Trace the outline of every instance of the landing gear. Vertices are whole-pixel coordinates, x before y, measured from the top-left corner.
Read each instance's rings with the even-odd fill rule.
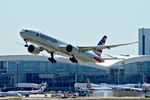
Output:
[[[78,63],[78,59],[77,61],[76,59],[73,55],[71,58],[70,56],[70,61],[72,61],[74,63]]]
[[[51,59],[49,56],[48,60],[53,63],[56,63],[56,59],[55,61],[53,54],[54,56],[54,53],[51,53]]]
[[[26,44],[23,46],[28,47],[27,41]]]
[[[28,47],[27,40],[25,38],[24,40],[26,44],[23,46]]]

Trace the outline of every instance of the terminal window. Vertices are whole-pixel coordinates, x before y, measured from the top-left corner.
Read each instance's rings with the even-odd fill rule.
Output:
[[[7,67],[8,66],[8,62],[6,61],[1,61],[0,64],[0,69],[3,69]]]
[[[143,35],[142,38],[142,54],[145,55],[145,35]]]

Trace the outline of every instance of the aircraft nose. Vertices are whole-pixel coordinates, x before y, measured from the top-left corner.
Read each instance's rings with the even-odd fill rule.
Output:
[[[24,30],[24,29],[20,31],[20,36],[22,37],[26,37],[28,30]]]
[[[25,36],[23,35],[25,35],[23,31],[20,31],[20,36],[23,37]]]
[[[23,34],[23,32],[21,30],[20,33],[21,37]]]

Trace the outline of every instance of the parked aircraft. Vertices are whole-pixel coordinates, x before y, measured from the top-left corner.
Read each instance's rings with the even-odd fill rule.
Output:
[[[17,93],[22,95],[29,96],[29,94],[38,94],[42,93],[45,87],[40,88],[42,89],[37,90],[25,91],[9,91],[12,92]]]
[[[21,90],[16,91],[12,91],[4,92],[0,92],[0,97],[11,96],[24,96],[22,95],[27,96],[29,96],[29,94],[36,94],[44,92],[43,91],[43,87],[42,89],[36,90],[27,91],[23,90],[19,91]]]
[[[69,56],[71,61],[74,63],[78,63],[78,60],[84,62],[104,62],[104,60],[108,60],[115,59],[117,58],[102,58],[101,56],[103,48],[104,49],[108,49],[120,46],[122,46],[132,44],[137,42],[135,42],[122,44],[110,45],[104,45],[106,41],[107,37],[108,36],[104,36],[100,42],[99,42],[97,46],[74,46],[70,44],[64,42],[49,36],[42,34],[41,32],[28,29],[22,29],[20,32],[20,34],[24,41],[26,42],[25,47],[27,47],[29,52],[33,54],[38,54],[42,51],[44,50],[51,54],[51,57],[48,58],[49,61],[53,63],[56,63],[56,60],[54,58],[54,53],[59,54],[63,56]],[[30,42],[33,43],[33,44],[29,45],[26,43]],[[35,46],[36,44],[38,46]],[[33,45],[34,43],[35,45]]]
[[[17,96],[21,97],[22,95],[16,92],[0,92],[0,97],[13,96]]]
[[[129,86],[127,85],[129,84],[124,84],[126,85],[107,85],[110,87],[114,89],[115,90],[120,90],[124,91],[122,90],[127,91],[136,91],[140,92],[144,90],[141,88],[137,88]]]
[[[129,84],[119,85],[103,84],[98,85],[100,84],[94,84],[89,81],[89,79],[87,79],[88,84],[88,88],[90,91],[94,91],[107,90],[118,90],[131,91],[138,91],[139,92],[143,90],[143,88],[139,88],[135,87],[137,88],[129,86]],[[148,87],[147,85],[146,87]]]
[[[24,96],[22,95],[27,96],[29,96],[29,94],[38,94],[43,92],[46,87],[46,83],[42,83],[41,85],[43,85],[39,88],[41,89],[32,90],[28,90],[17,88],[18,87],[10,88],[2,89],[0,93],[0,96]]]
[[[87,87],[89,91],[95,91],[108,90],[112,90],[112,88],[104,85],[103,86],[96,84],[91,83],[89,79],[87,79]]]

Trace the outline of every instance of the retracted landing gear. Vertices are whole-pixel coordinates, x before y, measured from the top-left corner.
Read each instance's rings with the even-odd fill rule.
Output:
[[[55,61],[53,54],[54,56],[54,53],[51,53],[51,59],[49,56],[48,60],[53,63],[56,63],[56,59]]]
[[[78,61],[73,55],[71,58],[70,56],[70,61],[72,61],[74,63],[78,63]]]

